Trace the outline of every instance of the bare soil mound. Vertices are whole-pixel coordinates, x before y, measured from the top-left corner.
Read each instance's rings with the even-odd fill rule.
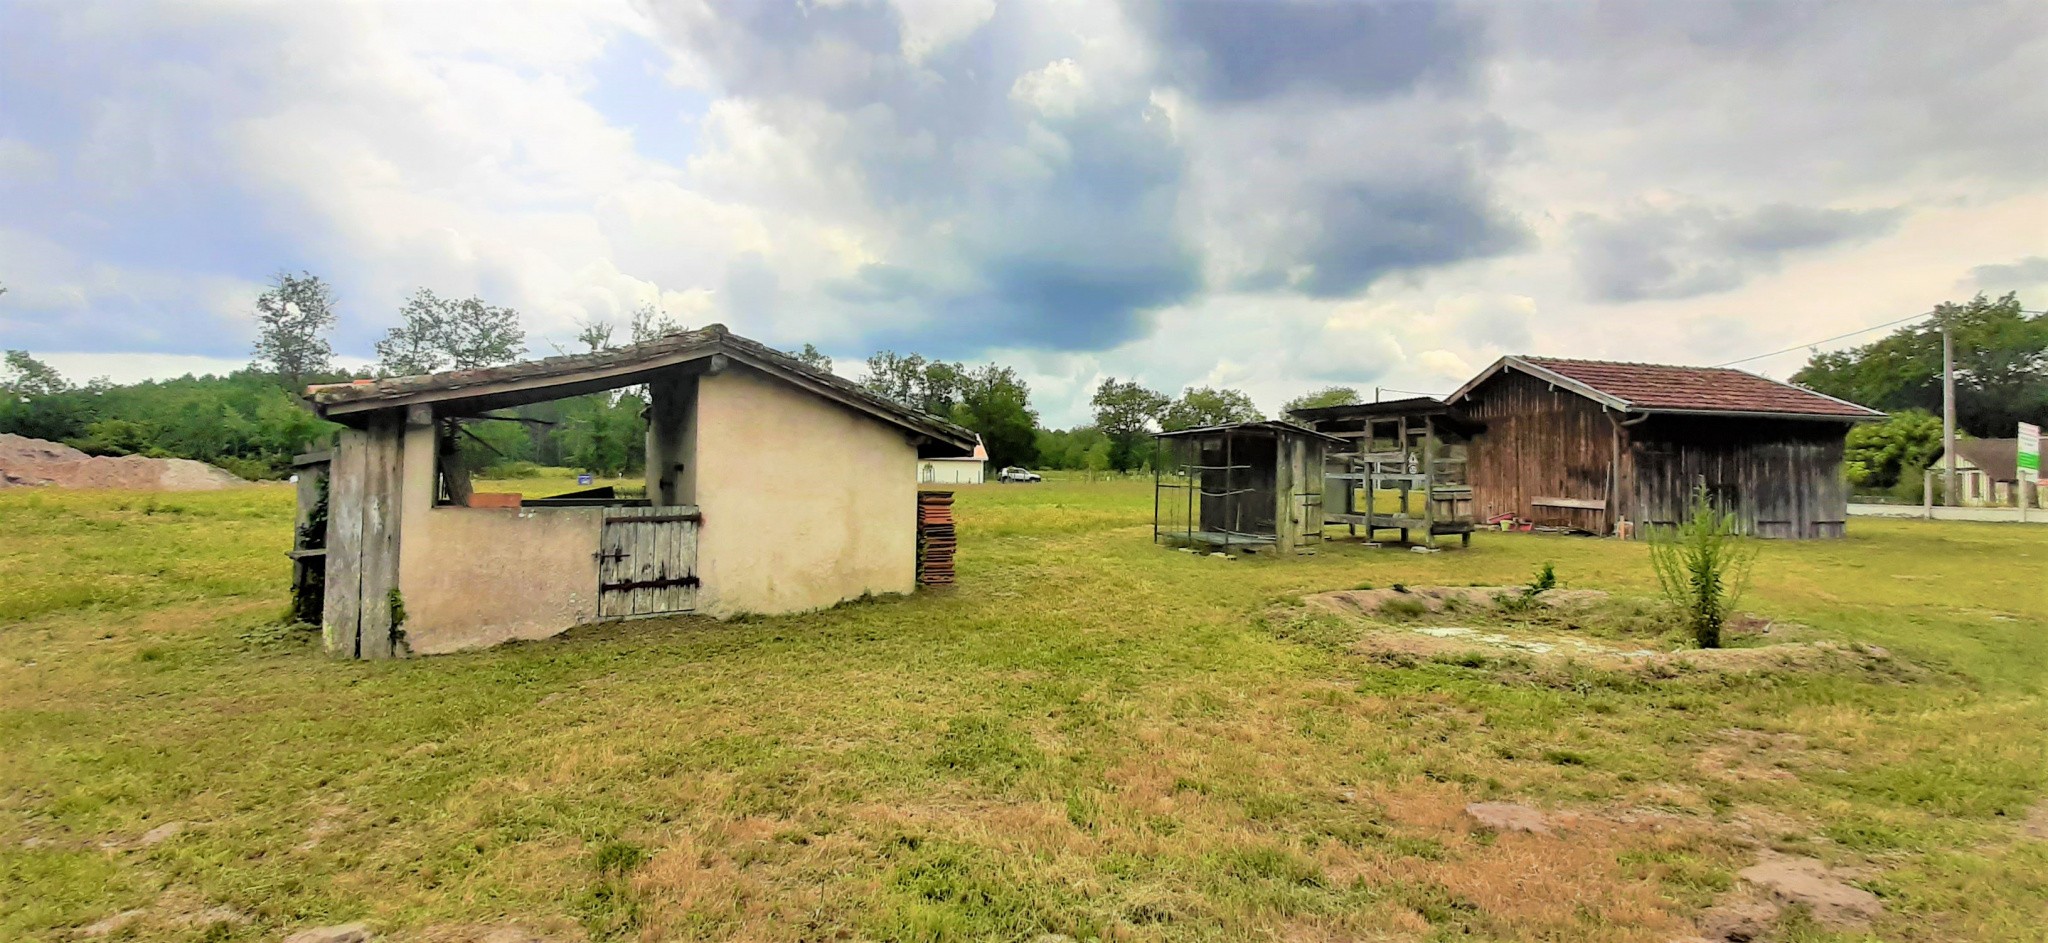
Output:
[[[1471,586],[1467,587],[1408,587],[1331,591],[1307,597],[1302,601],[1310,608],[1345,615],[1376,615],[1390,607],[1418,607],[1429,612],[1442,612],[1447,609],[1488,607],[1496,605],[1503,599],[1520,597],[1524,592],[1524,586]],[[1550,607],[1567,607],[1605,600],[1609,594],[1595,590],[1550,589],[1533,596],[1538,604]]]
[[[0,486],[43,486],[80,489],[98,488],[155,491],[190,491],[215,490],[247,484],[245,480],[219,468],[194,460],[145,458],[140,456],[91,456],[70,446],[12,434],[0,434]]]
[[[1332,639],[1353,653],[1400,664],[1475,656],[1508,658],[1536,664],[1571,660],[1599,667],[1640,671],[1655,675],[1698,670],[1736,674],[1847,668],[1906,676],[1914,670],[1878,646],[1823,641],[1797,642],[1709,649],[1674,646],[1669,634],[1643,634],[1643,626],[1608,617],[1632,614],[1634,603],[1594,590],[1552,589],[1526,598],[1521,587],[1408,587],[1325,592],[1304,597],[1293,614],[1335,616],[1357,628],[1348,638]],[[1740,614],[1730,621],[1729,631],[1746,640],[1771,635],[1771,622]],[[1581,625],[1609,623],[1605,632],[1580,631]],[[1472,621],[1466,624],[1444,624],[1451,619]]]

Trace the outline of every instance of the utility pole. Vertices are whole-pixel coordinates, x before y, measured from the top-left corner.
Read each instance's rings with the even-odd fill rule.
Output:
[[[1955,393],[1953,339],[1947,312],[1943,312],[1941,321],[1943,350],[1943,408],[1944,504],[1952,507],[1958,505],[1956,456],[1955,451]]]

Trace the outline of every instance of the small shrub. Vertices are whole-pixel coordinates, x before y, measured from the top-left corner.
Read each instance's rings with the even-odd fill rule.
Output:
[[[1525,595],[1535,595],[1556,588],[1558,584],[1553,563],[1546,561],[1540,567],[1535,577],[1525,591]]]
[[[1700,648],[1720,648],[1722,627],[1745,586],[1757,551],[1735,535],[1735,517],[1715,506],[1706,484],[1696,484],[1684,521],[1675,527],[1651,533],[1651,561],[1661,589]]]
[[[1428,614],[1430,610],[1426,603],[1416,599],[1404,598],[1387,599],[1379,608],[1379,613],[1383,616],[1403,620],[1419,618]]]

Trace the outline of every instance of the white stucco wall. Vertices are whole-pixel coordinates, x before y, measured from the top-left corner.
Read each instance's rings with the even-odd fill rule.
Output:
[[[917,481],[927,484],[984,484],[987,463],[982,460],[969,458],[955,459],[924,458],[916,460]]]
[[[598,575],[596,558],[603,513],[602,508],[531,508],[509,509],[434,507],[434,434],[431,426],[410,426],[405,431],[399,585],[405,609],[404,636],[414,653],[428,654],[488,646],[510,640],[544,638],[597,618]]]
[[[869,593],[908,593],[915,588],[915,449],[900,429],[737,365],[723,372],[700,379],[698,392],[695,493],[702,515],[698,547],[699,611],[718,616],[799,611],[828,606]]]

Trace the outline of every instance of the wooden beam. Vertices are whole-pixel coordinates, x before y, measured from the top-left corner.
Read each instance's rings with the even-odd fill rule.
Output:
[[[358,657],[365,659],[391,658],[394,654],[394,614],[398,580],[398,555],[402,508],[404,426],[395,421],[372,422],[365,439],[362,506],[362,565]]]
[[[349,658],[358,657],[361,594],[362,510],[367,432],[346,427],[340,432],[330,471],[329,522],[327,540],[326,582],[323,609],[323,643],[329,654]]]

